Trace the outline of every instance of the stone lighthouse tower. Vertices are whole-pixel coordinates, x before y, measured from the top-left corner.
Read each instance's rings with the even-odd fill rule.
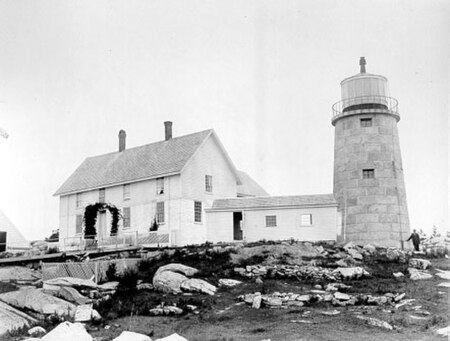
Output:
[[[397,100],[389,96],[387,77],[366,73],[366,58],[360,57],[360,73],[341,81],[341,100],[333,105],[332,124],[335,128],[334,169],[334,187],[333,192],[338,203],[342,218],[342,227],[341,236],[343,241],[353,241],[359,244],[371,243],[382,246],[403,247],[403,241],[409,236],[410,230],[397,123],[400,119]]]

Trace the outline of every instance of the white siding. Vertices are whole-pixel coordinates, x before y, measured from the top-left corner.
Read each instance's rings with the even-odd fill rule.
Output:
[[[229,242],[233,241],[234,234],[233,221],[233,212],[216,212],[212,213],[208,211],[206,214],[208,222],[206,240],[213,243],[222,242]]]
[[[322,208],[303,208],[260,210],[247,210],[243,211],[243,237],[245,241],[250,242],[257,241],[262,239],[271,240],[284,240],[292,238],[298,240],[305,241],[336,240],[337,222],[338,222],[337,207],[324,207]],[[216,243],[220,241],[229,242],[233,240],[233,216],[232,212],[223,212],[211,211],[207,213],[208,225],[207,239]],[[309,226],[301,226],[301,214],[312,214],[313,225]],[[266,227],[266,216],[276,215],[277,227]]]
[[[207,240],[206,230],[207,220],[204,209],[211,207],[213,201],[218,198],[236,197],[236,179],[230,166],[222,152],[216,138],[211,136],[199,148],[180,175],[165,177],[164,194],[156,195],[156,179],[138,182],[130,184],[130,200],[123,200],[123,185],[107,187],[105,193],[105,202],[110,203],[121,209],[125,207],[130,207],[131,213],[131,228],[122,229],[122,220],[119,225],[119,231],[136,231],[143,233],[148,231],[156,212],[156,202],[165,201],[165,222],[159,226],[159,231],[170,233],[172,245],[200,244]],[[60,231],[62,239],[75,236],[76,214],[84,214],[85,206],[98,202],[98,189],[82,193],[82,203],[80,208],[76,208],[76,194],[60,197]],[[194,222],[194,201],[202,201],[202,223]],[[212,175],[212,192],[206,192],[205,183],[205,175]],[[106,219],[107,234],[111,225],[111,217],[108,213]]]
[[[224,156],[220,150],[215,138],[211,136],[204,143],[190,161],[181,175],[182,188],[182,198],[196,200],[207,202],[207,207],[211,206],[213,200],[219,198],[236,197],[237,193],[236,178]],[[205,191],[205,175],[212,175],[213,190],[211,193]]]
[[[123,229],[123,220],[119,221],[119,231],[138,231],[142,233],[148,231],[156,212],[156,201],[165,201],[165,223],[160,225],[159,231],[168,233],[169,227],[177,229],[179,225],[179,218],[178,209],[181,192],[180,179],[180,175],[173,175],[175,176],[165,177],[165,193],[161,195],[156,195],[156,179],[143,181],[130,184],[130,200],[124,200],[123,195],[123,185],[119,185],[111,187],[107,187],[105,193],[105,202],[114,205],[120,209],[124,207],[130,207],[131,211],[131,224],[130,228]],[[76,215],[80,214],[83,215],[86,206],[98,202],[99,196],[99,189],[82,192],[82,202],[80,207],[76,209],[76,194],[68,195],[60,197],[60,228],[61,244],[64,238],[71,238],[75,236],[76,219]],[[106,218],[107,235],[111,225],[111,217],[108,212]]]
[[[173,238],[174,244],[179,245],[198,244],[207,241],[206,227],[209,223],[204,210],[211,207],[214,200],[219,198],[236,197],[236,179],[229,165],[221,151],[214,137],[209,137],[192,158],[181,175],[181,181],[182,199],[180,205],[180,225]],[[203,210],[201,223],[194,222],[194,201],[201,201]],[[213,188],[212,192],[206,192],[205,183],[205,175],[212,175],[212,184]]]

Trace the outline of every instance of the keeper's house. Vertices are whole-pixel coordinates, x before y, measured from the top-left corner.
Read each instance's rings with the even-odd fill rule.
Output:
[[[84,226],[83,218],[86,205],[104,202],[113,205],[121,210],[122,218],[119,223],[118,235],[136,235],[140,244],[154,243],[176,246],[202,243],[208,241],[218,242],[222,241],[271,239],[336,240],[337,205],[332,195],[320,196],[271,197],[248,175],[236,169],[215,132],[210,130],[172,138],[172,122],[165,122],[165,140],[147,145],[126,149],[126,134],[122,129],[119,134],[119,151],[87,158],[55,193],[60,199],[60,244],[66,243],[73,239],[82,239]],[[109,238],[111,230],[111,214],[106,210],[98,212],[96,225],[97,239],[105,241]],[[158,232],[149,232],[154,220],[158,225]]]

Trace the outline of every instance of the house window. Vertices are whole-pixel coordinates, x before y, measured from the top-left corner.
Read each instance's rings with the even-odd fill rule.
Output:
[[[128,228],[131,227],[131,212],[130,207],[124,207],[123,210],[123,226],[124,228]]]
[[[205,175],[205,190],[206,192],[210,192],[210,194],[213,190],[212,180],[212,176],[210,175]]]
[[[124,184],[123,187],[123,198],[124,202],[125,200],[129,200],[130,198],[130,184]]]
[[[76,196],[76,208],[81,208],[82,204],[82,195],[81,193],[77,193]]]
[[[164,177],[161,177],[156,179],[156,191],[157,195],[165,194],[164,193]]]
[[[156,220],[158,224],[164,223],[165,221],[165,207],[164,202],[157,202],[156,207]]]
[[[275,215],[265,216],[266,222],[266,227],[276,227],[277,225],[277,220]]]
[[[104,203],[105,201],[105,188],[101,188],[103,189],[99,189],[99,203]]]
[[[362,118],[361,117],[360,122],[361,127],[371,127],[372,125],[372,118]]]
[[[312,225],[312,214],[302,214],[301,217],[301,225]]]
[[[194,222],[202,222],[202,202],[196,201],[194,203]]]
[[[374,174],[374,169],[363,169],[362,173],[363,177],[363,179],[371,179],[375,177]]]
[[[82,233],[83,219],[83,215],[76,215],[76,229],[75,233],[77,234],[81,234]]]

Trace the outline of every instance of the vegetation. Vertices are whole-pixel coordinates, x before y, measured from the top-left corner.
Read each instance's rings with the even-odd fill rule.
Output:
[[[111,263],[108,265],[108,269],[106,271],[106,277],[108,281],[116,281],[118,278],[117,272],[116,265],[115,263]]]
[[[59,240],[59,229],[55,229],[57,230],[53,230],[51,234],[48,238],[45,238],[45,241],[50,242],[58,242]]]
[[[150,232],[153,232],[158,230],[159,226],[156,220],[156,218],[153,218],[151,225],[149,229]]]
[[[94,239],[97,232],[95,226],[97,219],[97,215],[99,211],[107,209],[111,214],[112,217],[110,235],[112,236],[116,235],[118,231],[118,224],[121,217],[120,210],[115,206],[111,204],[103,203],[97,203],[86,206],[84,214],[84,222],[85,226],[84,233],[86,239]]]

